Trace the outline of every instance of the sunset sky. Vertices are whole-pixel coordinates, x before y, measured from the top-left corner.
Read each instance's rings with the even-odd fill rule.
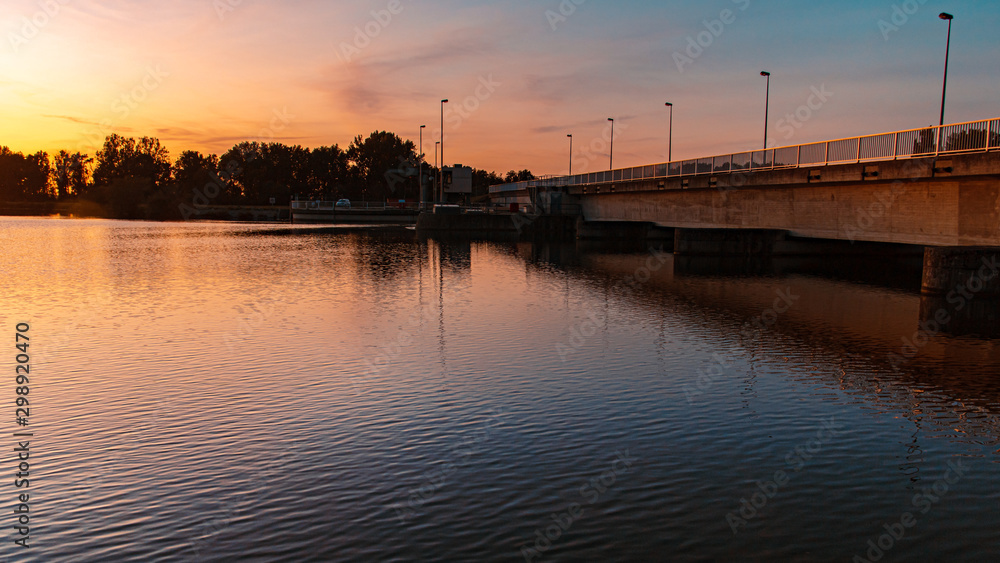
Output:
[[[811,2],[768,0],[714,0],[698,2],[565,0],[417,1],[115,0],[2,0],[0,63],[0,144],[22,152],[68,149],[95,153],[107,133],[158,136],[175,157],[186,148],[220,154],[242,140],[274,140],[311,147],[350,143],[354,135],[385,129],[417,142],[419,125],[425,124],[423,149],[431,163],[439,129],[439,100],[445,97],[445,161],[500,171],[528,168],[537,174],[566,173],[569,161],[568,133],[574,134],[574,172],[607,168],[606,118],[615,117],[615,167],[666,161],[668,101],[674,103],[673,160],[759,148],[763,136],[765,81],[759,71],[771,71],[769,141],[784,145],[937,124],[947,27],[938,12],[953,13],[946,123],[1000,117],[1000,3],[920,0]],[[807,117],[795,127],[785,116],[798,110]]]

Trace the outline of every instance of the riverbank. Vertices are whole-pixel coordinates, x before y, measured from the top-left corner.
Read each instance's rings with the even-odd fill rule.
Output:
[[[139,206],[143,216],[127,218],[154,220],[168,220],[187,219],[202,220],[291,222],[290,209],[286,206],[278,206],[213,205],[187,208],[183,213],[166,213],[167,210],[152,210]],[[91,201],[83,200],[74,201],[12,202],[0,202],[0,216],[56,216],[86,218],[117,218],[111,209]]]

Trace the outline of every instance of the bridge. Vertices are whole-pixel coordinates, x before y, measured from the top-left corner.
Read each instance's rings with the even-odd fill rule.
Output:
[[[925,266],[924,289],[929,292],[946,291],[987,253],[1000,253],[1000,118],[737,153],[491,186],[490,197],[496,204],[523,203],[543,204],[555,197],[579,204],[583,214],[580,235],[621,231],[624,226],[645,224],[672,233],[675,254],[739,255],[749,253],[809,253],[807,241],[840,241],[928,246],[924,259],[940,266]],[[1000,294],[1000,275],[991,278],[990,291]],[[946,262],[955,274],[940,277],[940,269]]]

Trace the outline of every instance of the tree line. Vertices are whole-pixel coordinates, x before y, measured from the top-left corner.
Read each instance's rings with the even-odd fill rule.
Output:
[[[185,218],[194,210],[212,205],[269,205],[272,199],[279,205],[286,205],[294,195],[301,199],[376,201],[419,200],[418,169],[437,177],[437,170],[418,155],[414,143],[387,131],[375,131],[365,138],[358,134],[345,150],[336,145],[311,148],[275,142],[244,141],[237,144],[220,156],[186,149],[174,160],[156,137],[133,138],[111,133],[95,156],[62,150],[52,158],[43,150],[27,156],[0,145],[0,202],[35,202],[72,201],[86,203],[99,214],[116,218],[171,219]],[[509,171],[504,175],[473,168],[473,198],[487,194],[489,185],[535,178],[529,170]]]

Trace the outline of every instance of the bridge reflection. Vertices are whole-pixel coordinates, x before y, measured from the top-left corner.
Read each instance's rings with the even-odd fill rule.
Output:
[[[522,258],[537,267],[557,268],[567,273],[567,286],[584,284],[612,299],[623,299],[666,315],[678,315],[702,328],[713,331],[722,342],[736,339],[751,357],[759,357],[756,351],[794,363],[822,384],[850,392],[881,410],[888,405],[901,410],[919,427],[958,433],[967,440],[998,435],[1000,426],[995,407],[1000,403],[997,368],[1000,363],[1000,335],[996,332],[998,300],[984,298],[955,313],[953,304],[920,293],[921,261],[908,256],[891,261],[860,257],[843,257],[824,262],[811,258],[780,258],[743,263],[738,267],[675,257],[661,270],[643,272],[648,253],[612,251],[587,245],[522,243],[517,247]],[[943,306],[954,313],[954,320],[934,331],[925,321]],[[628,292],[616,294],[609,290],[625,278],[646,280],[629,286]],[[790,295],[794,301],[770,317],[781,294]],[[753,377],[744,381],[752,387]]]

